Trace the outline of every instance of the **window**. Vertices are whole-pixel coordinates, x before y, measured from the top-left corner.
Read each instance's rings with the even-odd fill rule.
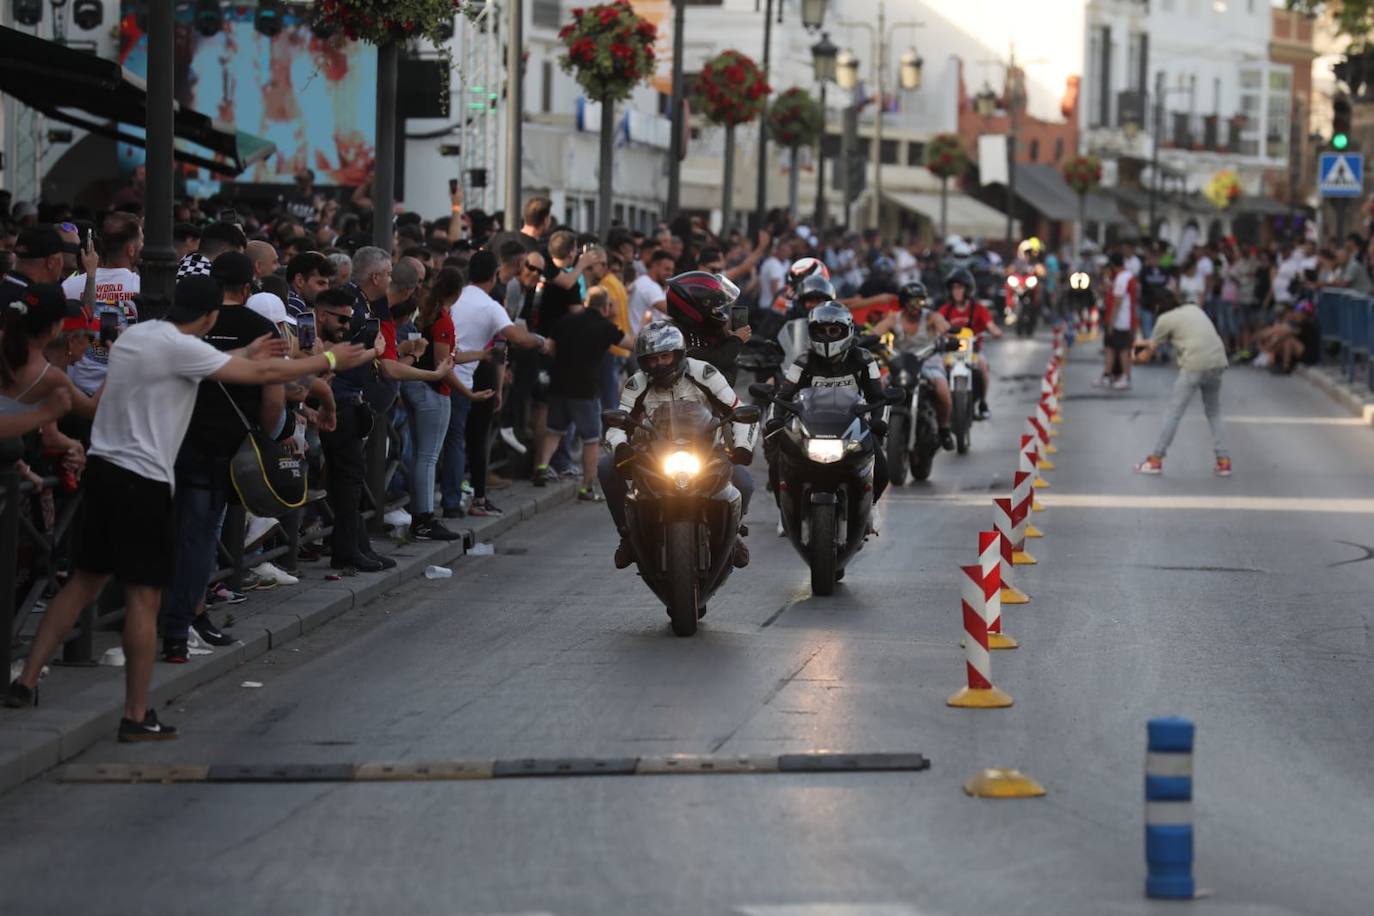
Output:
[[[1055,146],[1054,159],[1055,163],[1060,163],[1063,159],[1065,144],[1064,139],[1061,137],[1056,139]]]
[[[913,142],[908,145],[907,158],[907,165],[911,167],[920,167],[924,165],[925,151],[925,144],[917,142]]]
[[[837,133],[826,133],[822,139],[821,148],[821,154],[827,158],[834,158],[840,156],[841,144],[841,136]]]
[[[1100,84],[1099,89],[1098,124],[1104,126],[1112,124],[1112,81],[1111,77],[1112,59],[1112,49],[1111,30],[1108,25],[1100,28],[1101,35],[1100,46],[1101,60],[1099,66],[1099,74]]]
[[[1040,143],[1038,139],[1032,139],[1029,144],[1029,160],[1032,164],[1038,162],[1039,158]]]
[[[1101,83],[1101,60],[1103,40],[1101,30],[1092,30],[1089,35],[1089,46],[1087,64],[1086,94],[1085,103],[1089,119],[1089,126],[1102,126],[1099,114],[1102,94]]]
[[[557,29],[562,26],[561,5],[560,0],[533,0],[532,9],[532,21],[534,26]]]
[[[882,164],[889,165],[895,165],[899,164],[899,141],[893,140],[882,140],[880,160]]]
[[[1147,91],[1149,38],[1148,33],[1139,32],[1131,34],[1129,38],[1127,74],[1128,88],[1142,92]]]
[[[671,104],[672,100],[670,95],[662,92],[657,92],[658,111],[659,115],[666,118],[671,116]]]
[[[551,60],[546,59],[541,62],[541,91],[540,112],[549,114],[552,110],[553,83],[554,75],[554,66]]]

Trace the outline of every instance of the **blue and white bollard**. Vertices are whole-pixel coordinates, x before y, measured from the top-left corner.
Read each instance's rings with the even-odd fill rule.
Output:
[[[1147,754],[1145,768],[1145,839],[1147,866],[1146,893],[1150,898],[1191,899],[1196,895],[1193,873],[1193,826],[1192,789],[1194,725],[1190,720],[1176,717],[1149,719]]]

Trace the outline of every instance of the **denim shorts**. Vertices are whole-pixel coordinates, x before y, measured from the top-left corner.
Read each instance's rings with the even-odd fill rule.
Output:
[[[597,398],[572,398],[561,396],[552,396],[549,400],[547,427],[549,431],[561,434],[573,430],[576,437],[585,442],[592,442],[600,439],[602,430],[601,425],[601,401]]]

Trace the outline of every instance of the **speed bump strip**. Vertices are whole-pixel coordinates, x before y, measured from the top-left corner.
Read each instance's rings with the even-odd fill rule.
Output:
[[[917,753],[816,753],[780,755],[674,755],[634,758],[532,758],[505,760],[470,760],[320,764],[193,765],[181,764],[71,764],[62,770],[58,780],[63,783],[142,784],[175,783],[263,784],[280,783],[478,780],[491,779],[608,776],[924,771],[930,767],[929,759]]]

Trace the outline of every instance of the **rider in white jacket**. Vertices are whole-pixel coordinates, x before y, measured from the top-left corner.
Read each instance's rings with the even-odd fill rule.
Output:
[[[724,416],[740,406],[740,401],[722,373],[707,362],[686,357],[686,340],[677,327],[666,321],[655,321],[644,328],[636,341],[634,356],[638,371],[627,380],[622,391],[620,408],[638,419],[649,415],[660,405],[671,402],[701,402],[718,416]],[[603,457],[598,467],[598,477],[610,511],[621,538],[615,558],[617,568],[627,568],[634,560],[633,551],[626,536],[625,503],[627,492],[627,479],[623,470],[634,458],[625,430],[614,428],[607,430],[604,439],[612,453]],[[732,479],[742,496],[742,515],[746,514],[754,487],[746,466],[753,461],[755,425],[745,423],[731,423],[729,440],[731,459],[736,465]],[[748,563],[748,550],[741,539],[736,542],[735,566],[742,566]]]

